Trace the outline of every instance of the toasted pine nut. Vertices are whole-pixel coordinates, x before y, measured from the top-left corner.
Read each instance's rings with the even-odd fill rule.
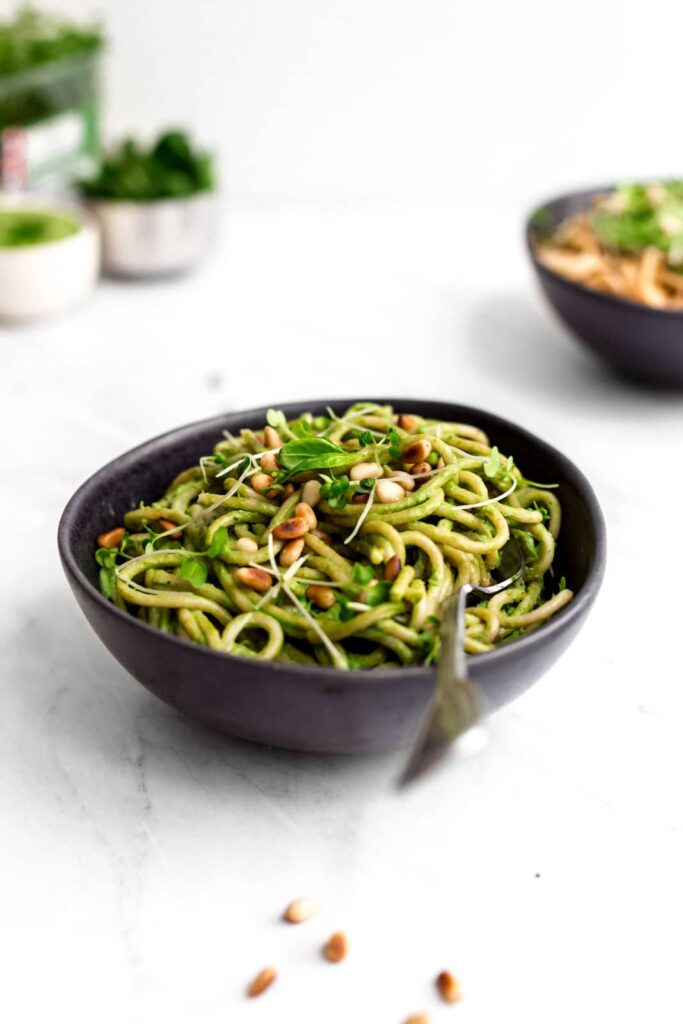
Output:
[[[273,477],[264,473],[255,473],[249,480],[250,486],[258,493],[262,493],[268,490],[273,485]]]
[[[254,436],[256,440],[260,445],[264,445],[265,444],[264,435],[263,433],[255,432]]]
[[[302,501],[295,506],[295,516],[303,518],[309,523],[309,529],[315,529],[317,526],[317,518],[311,506],[307,503]]]
[[[279,558],[280,564],[284,567],[289,567],[301,556],[304,546],[304,538],[300,537],[286,543],[282,549]]]
[[[410,464],[418,463],[426,460],[432,449],[431,443],[428,439],[424,438],[409,444],[401,450],[401,458],[403,462]]]
[[[321,486],[320,481],[314,479],[306,481],[302,490],[302,502],[308,504],[311,508],[315,508],[320,499]]]
[[[260,461],[261,467],[268,472],[273,472],[279,470],[279,462],[276,454],[272,452],[269,452],[262,457]]]
[[[400,557],[398,555],[394,555],[385,563],[383,575],[385,580],[393,582],[397,578],[402,566]]]
[[[446,464],[444,459],[443,457],[439,457],[436,468],[440,469],[444,468]]]
[[[418,426],[418,422],[417,418],[409,414],[401,413],[398,417],[398,427],[407,431],[413,431]]]
[[[332,536],[324,530],[319,529],[315,529],[310,531],[312,535],[316,536],[321,540],[328,545],[332,543]]]
[[[411,474],[400,470],[390,470],[385,466],[385,471],[386,475],[398,483],[407,491],[412,491],[415,487],[415,481]]]
[[[125,528],[119,527],[99,535],[97,539],[98,547],[110,549],[118,546],[122,540],[125,534]]]
[[[178,524],[175,523],[161,517],[157,522],[163,529],[166,532],[174,531],[172,535],[176,537],[180,536],[178,529]]]
[[[369,492],[359,492],[352,495],[351,500],[351,504],[363,504],[367,503],[369,496]]]
[[[306,597],[314,603],[318,607],[324,610],[331,608],[336,603],[336,598],[332,589],[323,585],[310,585],[306,591]]]
[[[252,539],[247,537],[241,537],[236,542],[235,546],[237,550],[248,553],[253,553],[258,551],[258,543]]]
[[[265,967],[258,973],[248,986],[247,995],[251,998],[256,997],[263,993],[275,980],[277,976],[277,970],[273,967]]]
[[[335,932],[330,937],[325,944],[323,948],[323,955],[330,963],[339,963],[346,957],[348,950],[348,941],[344,932]]]
[[[432,469],[428,462],[419,462],[411,466],[410,473],[414,476],[422,476],[431,473]]]
[[[287,499],[291,497],[295,490],[294,486],[290,481],[283,487],[282,494],[282,502],[286,501]]]
[[[243,585],[253,590],[264,593],[271,588],[273,581],[270,574],[259,568],[253,567],[240,567],[235,573],[235,579]]]
[[[296,516],[287,519],[277,525],[273,531],[273,535],[276,539],[291,540],[299,537],[303,537],[309,530],[309,521],[301,516]]]
[[[352,481],[357,481],[382,476],[382,468],[378,463],[372,462],[360,462],[351,467],[349,472],[349,476]]]
[[[380,480],[375,489],[375,496],[378,501],[383,504],[393,503],[403,499],[406,493],[403,487],[399,484],[389,480]]]
[[[409,1016],[404,1022],[404,1024],[430,1024],[430,1019],[428,1015],[420,1013]]]
[[[448,969],[440,972],[435,981],[436,988],[444,1002],[454,1003],[462,997],[462,993],[459,982]]]
[[[278,432],[272,427],[269,425],[265,427],[263,434],[264,442],[267,448],[282,448],[283,442]]]
[[[319,904],[313,899],[306,897],[302,897],[291,902],[286,908],[283,914],[283,919],[290,923],[296,924],[304,922],[314,915],[319,910]]]

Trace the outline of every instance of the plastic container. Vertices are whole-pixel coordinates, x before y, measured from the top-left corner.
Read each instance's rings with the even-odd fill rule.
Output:
[[[94,164],[99,142],[98,88],[99,51],[67,60],[49,63],[0,77],[0,189],[17,190],[34,187],[46,181],[53,185],[64,184],[76,175],[88,173]]]

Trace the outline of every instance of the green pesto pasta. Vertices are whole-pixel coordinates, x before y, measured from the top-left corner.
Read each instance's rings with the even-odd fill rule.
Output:
[[[289,422],[278,410],[271,410],[261,431],[244,428],[237,437],[226,433],[211,452],[175,478],[158,501],[129,510],[122,523],[99,537],[96,557],[104,596],[151,626],[219,652],[244,657],[358,669],[428,664],[438,661],[440,616],[445,599],[465,583],[488,585],[504,544],[514,535],[525,552],[525,576],[511,588],[467,608],[465,649],[475,656],[539,627],[574,597],[553,571],[555,546],[561,525],[561,504],[550,485],[534,484],[473,425],[432,420],[377,404],[357,403],[341,414],[316,416],[308,412]]]

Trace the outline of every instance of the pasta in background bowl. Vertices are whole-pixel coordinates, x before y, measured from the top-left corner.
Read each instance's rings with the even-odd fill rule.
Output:
[[[210,452],[225,454],[226,479],[246,468],[243,446],[263,448],[258,439],[270,412],[265,409],[223,416],[171,432],[123,455],[86,482],[68,503],[59,528],[60,554],[70,583],[90,623],[119,661],[152,692],[188,715],[242,738],[303,750],[355,752],[397,747],[409,743],[433,687],[434,670],[428,654],[437,634],[427,621],[438,608],[438,589],[457,579],[453,570],[437,579],[442,562],[430,533],[443,530],[445,466],[427,470],[423,496],[407,488],[397,503],[379,501],[391,515],[408,514],[408,519],[372,526],[371,505],[366,535],[358,521],[383,479],[396,484],[389,433],[395,418],[388,405],[416,418],[416,439],[427,424],[471,424],[475,436],[465,440],[463,460],[479,464],[493,452],[484,434],[532,479],[554,483],[564,516],[556,550],[549,555],[555,575],[545,588],[533,583],[533,563],[527,592],[513,599],[539,609],[555,593],[565,594],[540,628],[498,646],[477,629],[479,617],[487,628],[485,609],[473,617],[471,673],[493,708],[529,687],[561,653],[580,627],[599,588],[604,566],[604,525],[593,491],[575,466],[543,442],[499,417],[446,403],[380,399],[378,415],[365,417],[349,432],[340,419],[327,434],[331,445],[352,442],[343,453],[329,451],[340,461],[332,478],[348,477],[349,486],[331,487],[316,505],[321,527],[308,525],[305,531],[333,529],[336,540],[313,537],[307,562],[283,567],[282,556],[290,537],[274,537],[277,525],[296,519],[298,493],[278,498],[271,481],[230,484],[218,493],[217,466],[208,467],[209,491],[193,468]],[[288,584],[301,603],[310,586],[339,583],[338,617],[317,606],[313,613],[346,663],[336,667],[332,651],[319,642],[286,591],[280,599],[243,585],[240,570],[270,570],[269,590],[293,567],[298,580]],[[400,576],[385,580],[384,569],[392,556],[383,546],[401,544],[392,531],[415,543],[409,587],[419,583],[410,600],[391,602],[391,589]],[[254,656],[272,637],[253,638],[253,618],[241,638],[229,628],[240,616],[255,612],[285,624],[287,651],[280,640],[272,661]],[[309,417],[317,427],[330,412],[341,418],[353,400],[283,406],[277,427],[283,432]],[[452,495],[453,507],[489,500],[467,501],[472,488],[494,490],[494,503],[505,501],[502,465],[494,455],[487,474],[461,480],[465,493]],[[355,466],[363,443],[389,470],[389,475],[351,482],[350,466],[340,464],[351,454]],[[119,533],[116,559],[93,558],[95,536],[109,553],[107,535],[120,523],[141,551],[122,552]],[[199,515],[218,500],[207,531],[175,539],[192,504]],[[159,617],[158,590],[173,589],[173,631],[165,631]],[[99,592],[101,570],[114,571],[122,608]],[[310,468],[281,455],[281,466],[303,487]],[[179,594],[218,599],[220,584],[224,588],[223,615],[210,605],[177,600]],[[178,578],[179,563],[208,562],[206,578],[193,568]],[[464,571],[486,571],[486,551]],[[182,510],[177,488],[196,491]],[[164,565],[146,564],[161,544]],[[397,629],[384,636],[378,628],[382,621],[395,622]],[[487,535],[497,536],[500,520],[492,514]],[[426,500],[434,504],[420,519],[414,508]],[[153,602],[135,604],[148,588],[154,592]],[[538,582],[551,563],[541,554]],[[464,530],[477,529],[464,508]],[[198,643],[188,642],[196,625],[203,636]],[[406,433],[402,433],[401,458],[406,463]],[[137,597],[128,588],[131,581],[141,587]],[[512,619],[510,631],[529,622]],[[238,545],[238,540],[252,540],[249,551]],[[129,607],[147,608],[142,618]],[[236,437],[238,466],[232,464]],[[436,558],[430,569],[419,561]],[[356,529],[347,551],[341,547]],[[354,503],[356,492],[368,497]]]
[[[528,251],[544,293],[563,322],[583,342],[622,372],[649,382],[676,386],[683,383],[683,184],[676,182],[663,184],[608,187],[569,194],[542,204],[528,219],[526,230]]]

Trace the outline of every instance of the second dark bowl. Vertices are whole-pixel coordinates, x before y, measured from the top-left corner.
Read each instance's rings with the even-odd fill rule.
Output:
[[[347,672],[314,666],[240,658],[196,646],[150,626],[106,601],[99,591],[94,553],[96,535],[120,523],[125,512],[142,501],[155,500],[177,473],[211,450],[224,429],[264,426],[266,408],[216,417],[171,431],[115,459],[83,484],[67,504],[58,529],[59,550],[67,579],[89,623],[116,659],[151,692],[186,715],[237,737],[286,748],[315,752],[354,753],[391,749],[410,744],[434,686],[434,668],[412,667]],[[496,416],[469,407],[438,402],[380,398],[397,409],[442,419],[476,424],[533,479],[556,482],[563,509],[563,525],[555,563],[558,576],[564,574],[577,596],[541,629],[500,648],[468,659],[470,672],[493,710],[522,693],[545,673],[576,636],[599,590],[605,565],[605,528],[600,508],[588,481],[567,458],[522,428]],[[339,412],[357,399],[283,405],[288,419],[308,409],[322,415],[329,405]]]
[[[576,337],[606,361],[629,376],[652,383],[673,386],[683,385],[683,311],[662,310],[595,290],[571,281],[546,267],[536,256],[534,245],[540,234],[552,231],[565,219],[586,209],[596,196],[610,192],[614,186],[606,187],[564,195],[541,205],[529,217],[525,228],[528,251],[543,292],[560,318]]]

